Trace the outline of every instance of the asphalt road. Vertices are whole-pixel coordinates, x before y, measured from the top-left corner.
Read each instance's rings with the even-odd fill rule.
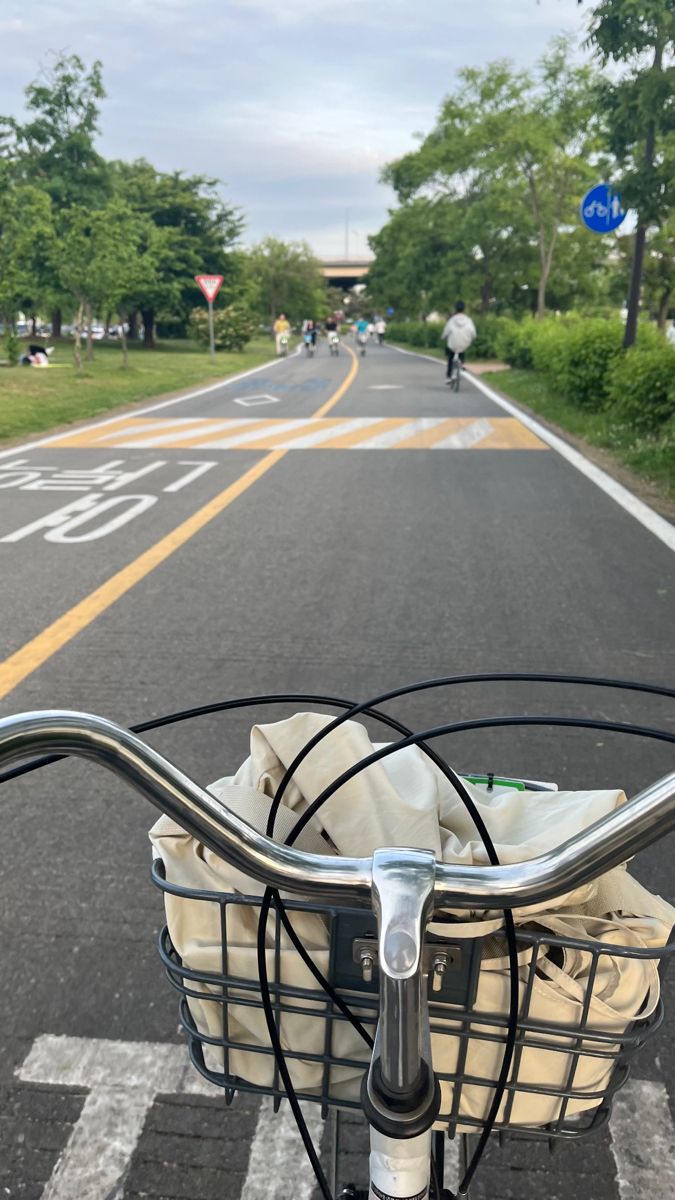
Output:
[[[466,378],[458,397],[444,387],[441,364],[375,346],[359,361],[346,349],[332,359],[324,346],[312,361],[297,355],[240,379],[0,455],[0,712],[52,707],[92,710],[125,724],[192,705],[262,692],[328,692],[358,699],[421,677],[487,671],[546,671],[622,677],[672,685],[675,674],[673,555],[666,544]],[[182,1072],[174,994],[163,979],[153,943],[163,912],[148,877],[150,809],[100,771],[69,761],[3,786],[0,901],[0,1190],[9,1197],[92,1200],[105,1196],[235,1200],[310,1195],[284,1125],[270,1125],[256,1102],[239,1098],[227,1115]],[[593,1144],[568,1147],[551,1159],[523,1146],[492,1150],[475,1196],[548,1198],[576,1193],[577,1200],[620,1200],[617,1172],[643,1153],[649,1200],[667,1200],[673,1181],[663,1163],[675,1126],[675,1019],[672,1014],[637,1066],[636,1116]],[[567,787],[623,787],[630,793],[673,768],[671,747],[617,735],[536,728],[464,733],[441,747],[456,766],[555,779]],[[414,726],[502,713],[565,713],[673,727],[672,704],[605,690],[495,683],[424,694],[392,710]],[[247,753],[247,729],[264,714],[246,712],[155,733],[152,742],[203,784],[235,768]],[[644,855],[636,869],[651,888],[675,902],[672,837]],[[84,1178],[117,1152],[120,1183],[111,1188]],[[153,1083],[148,1071],[166,1052],[166,1074]],[[51,1042],[48,1035],[92,1040],[79,1068],[84,1043]],[[675,1003],[675,972],[670,971],[664,998]],[[289,715],[279,706],[264,717]]]

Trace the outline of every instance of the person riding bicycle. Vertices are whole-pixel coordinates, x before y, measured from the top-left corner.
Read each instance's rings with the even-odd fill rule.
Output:
[[[457,354],[461,362],[464,363],[464,355],[476,337],[476,329],[472,319],[465,314],[465,305],[462,300],[458,300],[455,305],[455,312],[448,320],[443,330],[442,338],[446,345],[447,363],[446,384],[450,384],[452,375],[452,367],[455,354]]]
[[[290,324],[283,312],[279,317],[274,321],[273,330],[275,336],[276,348],[276,352],[277,356],[281,355],[281,351],[282,347],[281,343],[284,336],[288,339],[290,331]]]
[[[303,321],[302,326],[302,331],[305,341],[310,341],[312,346],[315,347],[317,338],[317,324],[313,319],[309,318]]]
[[[367,338],[369,330],[369,323],[367,319],[361,316],[360,318],[356,319],[353,328],[358,341],[363,337]]]
[[[338,322],[335,316],[333,315],[326,318],[324,326],[327,337],[330,339],[331,334],[338,332]]]

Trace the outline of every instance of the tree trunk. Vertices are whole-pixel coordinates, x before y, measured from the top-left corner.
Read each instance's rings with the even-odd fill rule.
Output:
[[[34,312],[31,316],[31,335],[34,339],[37,333],[36,326],[37,321],[37,317]]]
[[[639,221],[636,233],[626,323],[623,344],[625,350],[635,343],[640,305],[643,266],[646,237],[646,224]],[[654,161],[656,132],[654,119],[648,122],[646,132],[644,161],[648,172],[652,169]],[[660,42],[655,48],[652,70],[660,72],[662,68],[663,47]]]
[[[665,332],[672,292],[672,289],[669,285],[661,294],[658,312],[658,329]]]
[[[490,301],[492,297],[492,280],[490,276],[486,276],[483,281],[481,291],[480,314],[485,316],[489,311]]]
[[[153,309],[146,309],[141,311],[144,329],[144,348],[149,349],[155,347],[154,331],[155,321],[155,314]]]
[[[106,339],[108,339],[110,335],[110,326],[112,315],[109,311],[106,315],[104,323],[104,334]]]
[[[128,369],[128,349],[125,318],[124,315],[120,315],[120,334],[123,358],[123,369]]]
[[[62,314],[60,308],[56,308],[52,310],[51,318],[52,332],[52,338],[56,339],[61,337],[62,319]]]
[[[128,335],[130,340],[133,341],[137,339],[138,327],[138,314],[137,310],[135,310],[129,314],[128,321],[129,330]]]
[[[89,302],[86,307],[87,325],[87,338],[86,361],[89,362],[94,362],[92,326],[93,321],[92,306]]]
[[[77,371],[80,371],[82,366],[81,351],[81,331],[84,308],[80,303],[76,317],[74,348],[74,360]]]
[[[645,224],[639,224],[636,231],[626,323],[623,344],[624,350],[630,347],[635,343],[640,305],[643,264],[646,239],[646,228]]]

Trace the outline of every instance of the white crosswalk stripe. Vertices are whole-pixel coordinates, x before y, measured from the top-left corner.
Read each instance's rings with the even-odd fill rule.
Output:
[[[89,1091],[80,1115],[40,1200],[108,1200],[115,1194],[143,1132],[144,1122],[157,1094],[217,1096],[218,1092],[189,1065],[183,1044],[130,1042],[45,1035],[37,1039],[17,1074],[21,1081],[43,1085],[84,1088]],[[632,1080],[616,1096],[610,1125],[611,1150],[616,1166],[616,1190],[611,1180],[601,1180],[604,1195],[609,1182],[617,1200],[672,1200],[675,1195],[675,1131],[665,1086],[659,1082]],[[262,1101],[241,1200],[309,1200],[315,1186],[288,1104],[275,1116],[271,1099]],[[323,1127],[318,1104],[303,1107],[314,1144],[319,1145]],[[445,1178],[454,1187],[458,1168],[456,1145],[449,1143]],[[227,1140],[227,1118],[224,1114],[223,1137]],[[584,1147],[581,1141],[575,1151],[583,1156]]]

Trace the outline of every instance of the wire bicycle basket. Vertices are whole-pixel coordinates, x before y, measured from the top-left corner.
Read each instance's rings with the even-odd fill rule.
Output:
[[[651,948],[553,934],[533,921],[517,928],[520,1004],[513,1067],[494,1131],[537,1138],[574,1138],[599,1130],[610,1117],[613,1096],[628,1077],[632,1058],[661,1025],[664,1010],[660,996],[650,1005],[648,988],[633,1020],[599,1019],[607,1008],[602,998],[604,981],[621,969],[647,981],[675,949],[673,935],[665,946]],[[208,1081],[224,1090],[228,1104],[238,1091],[272,1096],[278,1106],[285,1094],[269,1039],[259,1033],[264,1027],[261,989],[249,962],[242,971],[241,947],[232,948],[229,932],[236,921],[257,925],[261,897],[200,891],[168,883],[161,859],[152,864],[153,883],[167,896],[179,901],[214,906],[221,935],[217,956],[208,969],[187,965],[174,946],[166,925],[159,934],[159,953],[169,981],[180,995],[180,1017],[194,1066]],[[492,931],[484,936],[456,937],[451,922],[440,937],[436,919],[424,945],[434,1069],[441,1086],[442,1102],[436,1126],[451,1135],[480,1132],[496,1083],[509,1023],[505,1004],[490,1006],[490,999],[501,993],[501,981],[486,990],[485,982],[504,955],[503,933]],[[320,1104],[324,1117],[330,1108],[360,1109],[360,1084],[370,1061],[370,1049],[355,1037],[345,1017],[313,978],[291,983],[286,967],[293,950],[285,945],[280,916],[273,908],[267,930],[271,1003],[298,1099]],[[289,918],[319,920],[327,931],[327,960],[322,959],[329,981],[373,1035],[379,1008],[375,917],[365,910],[284,899]],[[573,1007],[542,1015],[541,996],[572,956],[581,967]]]

